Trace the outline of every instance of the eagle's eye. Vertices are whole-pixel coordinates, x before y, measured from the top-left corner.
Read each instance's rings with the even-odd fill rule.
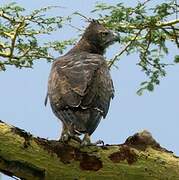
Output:
[[[108,31],[104,31],[100,33],[102,34],[101,35],[104,37],[108,35],[110,33]]]

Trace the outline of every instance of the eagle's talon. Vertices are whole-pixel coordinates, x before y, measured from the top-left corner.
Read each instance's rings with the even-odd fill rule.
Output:
[[[84,137],[81,143],[81,146],[88,146],[93,145],[91,142],[90,137],[88,133],[87,132],[84,136]]]
[[[82,142],[80,138],[78,136],[74,135],[75,136],[71,136],[70,138],[75,140],[76,141],[80,143]]]
[[[84,141],[81,142],[81,147],[93,145],[91,143]]]
[[[94,143],[94,144],[98,145],[102,145],[103,148],[104,144],[104,141],[103,140],[99,140]]]
[[[82,141],[81,144],[82,148],[84,146],[96,146],[100,144],[103,144],[101,145],[103,148],[104,144],[104,141],[100,140],[96,141],[98,142],[93,143],[86,141]]]
[[[64,134],[60,137],[59,141],[63,142],[64,143],[68,142],[70,139],[71,138],[69,134]]]
[[[94,143],[91,143],[89,134],[87,133],[86,133],[81,143],[81,146],[96,146],[100,144],[102,144],[103,147],[104,145],[104,141],[103,140],[99,140]]]

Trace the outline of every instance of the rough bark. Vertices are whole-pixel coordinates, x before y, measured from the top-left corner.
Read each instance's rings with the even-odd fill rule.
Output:
[[[33,180],[40,179],[53,180],[68,179],[79,180],[93,179],[97,180],[100,179],[104,180],[115,179],[120,180],[159,180],[157,179],[166,180],[175,180],[179,179],[179,158],[177,157],[171,152],[163,148],[154,140],[149,132],[145,131],[136,134],[128,138],[124,144],[116,145],[95,146],[81,147],[78,142],[71,140],[68,144],[64,144],[58,141],[42,139],[42,138],[35,137],[21,129],[8,125],[1,121],[0,124],[0,171],[5,174],[18,177],[22,179],[28,179]]]

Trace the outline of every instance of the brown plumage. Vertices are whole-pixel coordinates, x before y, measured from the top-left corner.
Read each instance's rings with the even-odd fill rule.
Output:
[[[48,95],[52,109],[56,116],[61,120],[63,125],[63,129],[61,137],[61,140],[66,140],[70,137],[74,137],[80,134],[85,134],[84,143],[85,141],[90,142],[87,139],[94,131],[97,127],[101,119],[101,117],[105,118],[108,111],[111,98],[113,98],[114,88],[113,90],[113,85],[106,62],[103,56],[106,47],[110,45],[116,38],[113,34],[102,25],[96,21],[92,21],[85,31],[81,39],[68,53],[54,61],[49,78],[48,85]]]

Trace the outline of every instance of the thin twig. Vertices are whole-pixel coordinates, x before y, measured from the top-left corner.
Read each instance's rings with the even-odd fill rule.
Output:
[[[173,20],[166,22],[159,22],[155,25],[158,27],[173,26],[171,25],[179,24],[179,19],[175,19],[177,20]]]
[[[139,0],[138,3],[140,3],[140,8],[144,6],[149,2],[152,0],[145,0],[142,4]],[[131,15],[139,8],[137,4],[137,8],[136,6],[135,9],[132,10],[131,13],[128,14]]]
[[[171,30],[174,32],[172,33],[166,30],[166,28],[160,28],[173,40],[175,40],[175,42],[178,48],[179,48],[179,42],[178,35],[176,31],[175,27],[171,26]]]
[[[179,44],[178,35],[176,31],[174,26],[171,26],[173,31],[174,38],[178,48],[179,48]]]
[[[6,14],[1,10],[0,13],[0,17],[1,17],[11,22],[14,21],[11,17]]]
[[[178,4],[177,0],[175,0],[175,4],[176,8],[175,6],[176,10],[175,8],[176,15],[176,19],[178,19]]]
[[[84,31],[83,30],[77,27],[72,25],[73,24],[65,24],[75,29],[80,32]]]
[[[72,14],[77,15],[78,15],[87,20],[87,22],[90,22],[91,20],[92,19],[88,18],[84,15],[78,12],[75,12]]]
[[[113,25],[117,25],[115,26],[122,28],[126,29],[125,28],[133,30],[138,29],[150,28],[151,25],[146,24],[144,25],[142,24],[137,26],[133,25],[131,25],[128,23],[127,22],[123,23],[120,23],[116,22],[118,23],[113,23]],[[160,21],[156,23],[154,27],[157,28],[165,27],[179,24],[179,19],[176,19],[174,20],[163,22]]]
[[[29,49],[28,47],[20,57],[19,55],[19,59],[23,58],[24,57],[28,54],[31,49],[30,46]]]
[[[147,46],[145,50],[144,55],[146,55],[151,43],[151,32],[152,30],[150,28],[145,37],[146,39],[148,35],[148,41]]]
[[[19,24],[16,28],[14,32],[14,35],[12,39],[11,40],[11,46],[9,60],[10,62],[11,60],[14,52],[16,40],[19,32],[19,29],[22,27],[23,21],[20,23]]]
[[[151,1],[152,0],[145,0],[142,4],[141,2],[141,6],[143,6],[147,4],[147,3]]]
[[[108,67],[111,68],[112,66],[118,58],[120,56],[126,51],[127,51],[128,47],[135,41],[143,29],[140,29],[136,34],[134,38],[122,49],[119,53],[115,55],[113,59],[110,61],[109,62]]]
[[[5,53],[1,53],[0,51],[0,57],[7,58],[9,58],[10,55]]]
[[[143,57],[146,59],[142,60],[144,59],[140,60],[143,61],[147,62],[150,66],[155,67],[155,65],[148,60],[147,57],[147,52],[151,44],[151,31],[152,31],[150,28],[145,36],[145,38],[146,40],[148,35],[148,40],[147,47],[142,49],[144,49]]]

